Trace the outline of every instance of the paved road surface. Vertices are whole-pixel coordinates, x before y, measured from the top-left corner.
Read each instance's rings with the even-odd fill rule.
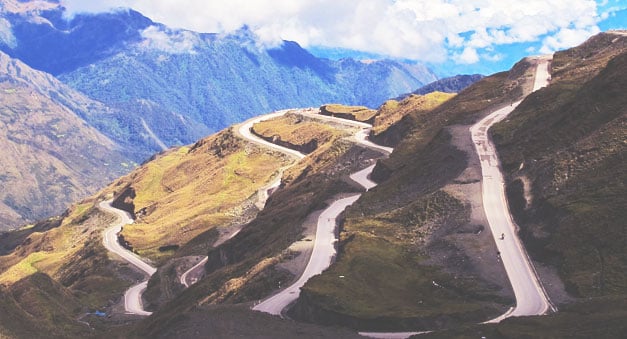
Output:
[[[124,225],[133,223],[133,220],[127,212],[115,208],[111,206],[112,200],[100,202],[98,206],[101,210],[117,215],[118,219],[115,223],[104,231],[103,238],[103,243],[106,249],[118,255],[128,262],[135,266],[143,272],[149,277],[155,273],[156,269],[142,260],[140,257],[121,246],[118,240],[118,234]],[[125,310],[129,313],[146,316],[152,314],[143,309],[141,297],[147,286],[147,280],[133,286],[126,291],[124,296],[125,300]]]
[[[198,281],[198,272],[204,271],[202,270],[205,268],[201,267],[207,262],[208,258],[208,257],[205,256],[204,258],[191,268],[185,272],[181,275],[180,280],[181,284],[185,286],[186,288]]]
[[[367,190],[371,189],[377,185],[376,183],[369,179],[369,177],[373,170],[376,164],[374,164],[370,166],[352,174],[349,177],[353,180],[357,182],[361,185]]]
[[[495,149],[488,137],[488,129],[494,124],[504,119],[522,102],[518,101],[511,105],[495,111],[471,127],[472,140],[479,155],[481,163],[483,180],[482,185],[483,203],[487,218],[508,275],[514,289],[517,305],[502,315],[486,322],[495,323],[511,316],[534,315],[545,314],[551,306],[542,287],[516,234],[515,227],[512,221],[504,191],[504,183]],[[542,61],[536,69],[533,92],[547,85],[549,77],[548,68],[549,57],[541,57]],[[428,332],[392,332],[388,333],[374,332],[360,332],[361,335],[374,338],[407,338],[414,335]],[[501,241],[500,234],[505,234],[505,238]]]
[[[360,196],[359,194],[334,201],[329,207],[322,212],[318,219],[314,247],[308,263],[302,275],[295,283],[259,304],[252,309],[276,315],[280,315],[285,308],[299,297],[301,287],[312,277],[321,273],[329,267],[336,253],[335,245],[336,239],[335,235],[336,223],[336,217],[348,206],[355,202]]]
[[[372,127],[374,127],[371,124],[340,118],[330,116],[326,116],[315,112],[320,112],[312,109],[307,109],[303,110],[297,110],[296,114],[300,114],[314,119],[333,122],[354,127],[361,128],[354,136],[354,140],[363,145],[369,148],[375,149],[382,152],[387,155],[393,152],[393,148],[379,145],[372,142],[368,140],[368,136]]]
[[[263,139],[253,134],[251,131],[252,126],[257,123],[275,118],[282,116],[290,110],[283,110],[250,119],[240,125],[238,131],[242,136],[248,140],[263,146],[283,152],[296,158],[301,159],[305,157],[305,155],[298,151],[274,144]]]
[[[471,127],[471,136],[480,160],[482,171],[482,192],[484,209],[498,249],[515,294],[516,300],[516,306],[504,314],[487,322],[498,322],[510,316],[540,315],[546,313],[551,307],[545,292],[540,283],[533,267],[517,235],[516,227],[510,214],[505,193],[505,186],[496,150],[488,135],[489,128],[496,123],[506,118],[508,114],[514,110],[521,101],[517,101],[510,106],[495,111]],[[548,84],[548,60],[543,60],[537,67],[533,91],[538,90]]]

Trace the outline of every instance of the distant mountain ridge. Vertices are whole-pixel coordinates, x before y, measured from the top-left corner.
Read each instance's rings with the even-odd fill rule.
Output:
[[[258,114],[284,108],[317,106],[330,102],[377,107],[389,98],[411,91],[438,78],[423,65],[386,60],[368,63],[347,59],[336,61],[315,57],[295,42],[285,41],[278,48],[268,49],[260,46],[253,33],[245,27],[230,35],[206,34],[172,29],[157,23],[132,10],[95,14],[79,14],[68,20],[64,15],[64,9],[50,1],[39,11],[3,12],[4,32],[0,49],[11,56],[18,58],[35,68],[51,73],[75,89],[110,106],[126,112],[134,130],[142,130],[139,118],[143,119],[159,139],[169,146],[191,143],[206,135]],[[34,6],[42,2],[26,1]]]

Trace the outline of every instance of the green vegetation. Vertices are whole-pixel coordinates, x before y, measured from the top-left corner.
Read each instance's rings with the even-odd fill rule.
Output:
[[[408,252],[407,247],[367,233],[354,232],[341,248],[341,259],[322,275],[316,276],[308,282],[301,299],[292,312],[296,315],[321,323],[332,324],[342,323],[360,330],[396,331],[404,329],[428,329],[435,323],[450,325],[460,320],[471,321],[480,321],[498,312],[497,302],[503,302],[491,295],[492,291],[487,288],[481,289],[478,280],[467,277],[458,277],[445,273],[440,269],[426,264],[423,255],[415,252]],[[338,289],[345,293],[337,293]],[[478,298],[484,302],[477,302]]]
[[[0,287],[0,309],[2,313],[0,320],[0,332],[5,333],[2,329],[6,328],[8,333],[17,337],[81,337],[90,336],[94,334],[85,323],[80,323],[76,319],[89,310],[104,309],[109,306],[109,301],[118,299],[131,282],[125,282],[122,268],[112,266],[108,258],[108,253],[102,245],[102,231],[113,219],[100,213],[94,206],[96,200],[89,199],[70,208],[64,216],[41,222],[20,231],[10,240],[20,243],[9,253],[0,257],[1,279],[3,287]]]

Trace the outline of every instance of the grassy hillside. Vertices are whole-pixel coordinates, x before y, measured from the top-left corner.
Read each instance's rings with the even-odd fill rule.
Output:
[[[397,143],[401,140],[402,136],[398,135],[396,128],[389,129],[407,115],[417,116],[421,113],[426,114],[456,95],[455,94],[438,92],[434,92],[424,95],[412,95],[400,101],[394,100],[387,101],[379,108],[376,116],[373,122],[373,128],[370,135],[371,139],[381,144],[389,145],[393,145]]]
[[[137,222],[124,228],[122,234],[136,252],[143,256],[160,262],[172,256],[194,238],[212,229],[218,233],[237,222],[253,209],[258,189],[265,185],[278,174],[278,170],[292,161],[280,153],[268,151],[253,144],[249,144],[234,136],[230,130],[226,130],[203,140],[190,147],[183,147],[159,155],[156,159],[145,164],[127,176],[120,179],[112,185],[119,193],[123,190],[132,190],[134,197],[132,201]],[[201,248],[194,250],[195,254],[202,254],[208,249],[207,244],[200,244]]]
[[[77,320],[84,316],[87,311],[101,310],[110,313],[111,309],[131,282],[138,278],[125,266],[114,265],[108,258],[108,253],[102,245],[102,230],[113,221],[113,217],[103,214],[93,207],[95,200],[88,199],[68,210],[64,216],[20,230],[12,237],[1,239],[6,250],[13,250],[0,258],[0,333],[22,338],[28,337],[39,338],[49,337],[60,338],[92,336],[95,332],[88,326],[103,328],[91,319],[86,319],[90,324]],[[7,238],[10,242],[4,243]]]
[[[358,121],[363,122],[372,123],[372,120],[377,113],[377,110],[370,109],[366,107],[362,106],[348,106],[337,104],[328,104],[320,107],[320,114],[328,116],[332,116],[345,119]]]
[[[276,144],[300,151],[301,153],[308,154],[327,144],[330,144],[341,137],[349,136],[348,132],[337,129],[323,123],[308,120],[301,116],[296,114],[288,114],[284,116],[276,119],[259,122],[253,126],[253,133],[262,138]]]
[[[627,98],[624,93],[627,86],[627,38],[610,34],[602,34],[592,38],[582,46],[556,54],[553,63],[553,78],[551,86],[539,92],[517,109],[509,120],[494,127],[493,135],[508,175],[508,191],[525,244],[535,258],[555,266],[564,280],[568,291],[575,296],[584,297],[623,294],[627,292],[627,260],[625,222],[627,215],[624,208],[627,204],[624,185],[626,178],[626,146]]]
[[[272,292],[280,284],[286,285],[295,277],[292,273],[276,265],[296,258],[301,253],[287,248],[294,243],[312,244],[303,239],[306,232],[305,221],[312,212],[323,209],[327,201],[339,193],[356,191],[347,178],[349,174],[367,164],[366,160],[378,155],[372,151],[358,147],[354,147],[352,143],[342,138],[344,133],[340,131],[333,132],[334,137],[325,142],[321,142],[329,131],[327,127],[316,129],[317,123],[299,122],[290,118],[276,120],[273,130],[285,132],[289,135],[279,135],[284,140],[290,140],[289,134],[292,128],[305,124],[310,127],[310,136],[318,141],[316,150],[285,172],[282,186],[270,198],[262,211],[234,237],[223,244],[209,251],[209,260],[206,266],[207,273],[205,278],[181,293],[177,298],[160,308],[154,316],[140,325],[143,330],[153,334],[156,329],[166,329],[175,314],[193,314],[197,305],[250,302],[263,298]]]

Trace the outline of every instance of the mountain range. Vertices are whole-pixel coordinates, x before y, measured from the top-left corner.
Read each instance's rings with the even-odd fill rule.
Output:
[[[119,159],[113,161],[101,152],[94,157],[108,159],[98,175],[77,168],[63,172],[69,185],[65,190],[49,189],[60,183],[54,176],[40,176],[36,179],[18,180],[11,172],[3,173],[0,180],[5,188],[2,199],[2,230],[59,213],[71,202],[90,193],[107,181],[124,172],[118,168],[122,163],[126,171],[154,154],[171,146],[190,144],[205,136],[260,113],[283,108],[316,106],[325,103],[338,102],[376,107],[391,97],[408,92],[436,79],[435,75],[424,66],[387,60],[366,63],[350,59],[335,61],[315,57],[294,42],[284,41],[282,45],[270,49],[260,46],[253,34],[245,27],[230,35],[204,34],[189,31],[172,29],[154,22],[133,10],[96,14],[79,14],[69,19],[59,1],[1,1],[0,20],[0,50],[6,63],[18,65],[19,74],[6,73],[6,77],[20,77],[26,83],[37,88],[49,99],[73,113],[73,129],[96,129],[101,135],[95,143],[102,144],[102,136],[106,138]],[[55,159],[59,166],[73,166],[56,153],[78,153],[73,149],[48,143],[40,150]],[[26,167],[33,165],[27,156],[15,154],[14,159],[21,158]],[[93,153],[80,151],[81,155],[90,158]]]
[[[77,90],[112,107],[123,110],[128,117],[140,117],[167,146],[191,143],[201,137],[262,112],[292,107],[305,107],[334,102],[377,107],[390,97],[413,90],[437,79],[425,66],[386,60],[365,63],[349,59],[337,61],[315,57],[294,42],[284,41],[280,46],[268,49],[261,45],[246,27],[230,35],[206,34],[168,28],[151,20],[132,10],[100,14],[80,14],[68,19],[64,14],[64,9],[48,2],[48,9],[24,10],[18,13],[4,11],[4,42],[1,49],[10,56],[21,60],[36,69],[50,73]],[[141,121],[134,119],[133,124],[140,128]],[[178,129],[167,129],[165,125],[175,125]]]
[[[93,120],[105,120],[111,113],[107,107],[73,90],[48,74],[32,69],[23,63],[0,52],[0,87],[2,91],[0,106],[1,135],[0,140],[0,153],[3,160],[2,171],[0,175],[0,229],[6,229],[54,215],[67,208],[68,204],[84,197],[100,188],[104,184],[124,173],[134,166],[131,156],[127,150],[87,123],[78,113],[101,116]]]

